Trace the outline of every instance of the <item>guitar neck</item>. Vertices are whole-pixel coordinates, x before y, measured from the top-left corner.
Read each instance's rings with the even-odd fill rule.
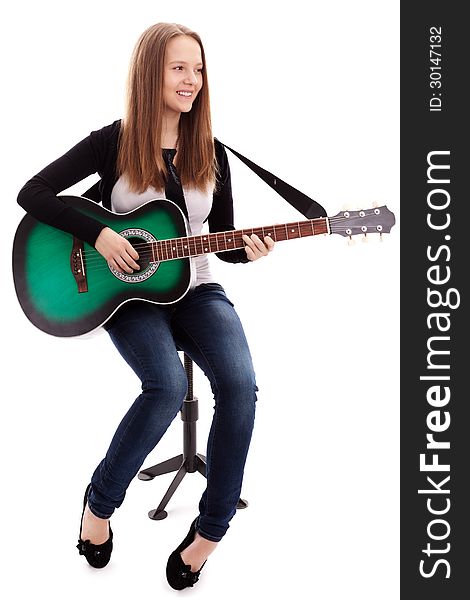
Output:
[[[328,217],[324,217],[305,221],[229,231],[163,240],[150,243],[154,262],[194,256],[243,248],[246,244],[241,236],[255,234],[262,239],[268,235],[276,242],[329,233]]]

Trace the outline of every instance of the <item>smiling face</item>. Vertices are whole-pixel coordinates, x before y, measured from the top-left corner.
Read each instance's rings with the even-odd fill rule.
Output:
[[[163,85],[163,99],[168,116],[190,111],[193,103],[203,84],[202,70],[203,66],[200,46],[196,40],[186,35],[178,35],[168,42],[165,55]]]

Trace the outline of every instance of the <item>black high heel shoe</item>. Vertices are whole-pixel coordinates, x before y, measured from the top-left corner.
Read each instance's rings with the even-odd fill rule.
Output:
[[[196,572],[191,572],[191,565],[186,565],[181,558],[180,553],[191,544],[194,540],[196,532],[196,524],[198,517],[193,522],[187,535],[181,543],[170,555],[167,563],[166,572],[167,580],[170,586],[176,590],[181,590],[187,587],[192,587],[198,580],[202,569],[207,561],[204,562],[200,569]]]
[[[109,523],[109,537],[107,541],[102,544],[97,545],[93,544],[88,540],[83,541],[81,538],[82,530],[83,517],[87,502],[89,491],[91,487],[90,483],[86,489],[84,499],[81,524],[79,538],[77,546],[80,555],[84,555],[88,563],[95,568],[104,568],[109,562],[113,546],[113,532]]]

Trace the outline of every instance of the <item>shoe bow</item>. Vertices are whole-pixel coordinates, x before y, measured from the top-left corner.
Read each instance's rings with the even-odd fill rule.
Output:
[[[191,565],[184,565],[184,568],[181,570],[180,574],[181,576],[185,581],[187,585],[192,587],[198,580],[200,575],[201,570],[194,572],[191,571]]]

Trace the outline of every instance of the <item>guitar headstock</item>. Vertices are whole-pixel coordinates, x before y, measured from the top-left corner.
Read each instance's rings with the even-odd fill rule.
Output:
[[[354,211],[344,210],[329,218],[329,222],[330,232],[338,234],[342,236],[351,238],[356,235],[366,235],[374,233],[377,234],[389,233],[395,222],[395,215],[385,206],[377,206],[372,208]]]

